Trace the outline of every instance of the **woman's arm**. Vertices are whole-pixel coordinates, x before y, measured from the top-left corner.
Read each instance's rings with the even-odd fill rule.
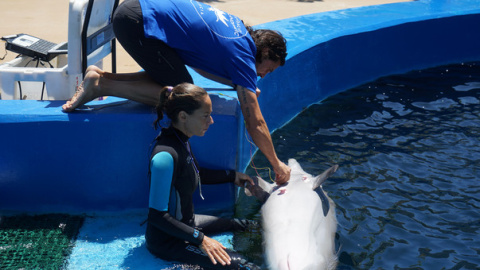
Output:
[[[233,183],[240,187],[244,187],[245,182],[247,181],[254,185],[253,179],[244,173],[236,172],[233,170],[216,170],[212,169],[200,168],[200,176],[203,184],[210,184]]]
[[[154,155],[151,160],[150,169],[150,186],[149,207],[150,209],[148,219],[149,224],[171,235],[198,245],[202,243],[204,235],[198,230],[187,225],[171,216],[168,212],[170,197],[170,192],[173,184],[174,170],[174,158],[170,152],[163,151]]]
[[[204,184],[217,184],[234,182],[235,178],[235,171],[233,170],[227,170],[209,169],[201,167],[200,170],[200,177],[203,185]]]

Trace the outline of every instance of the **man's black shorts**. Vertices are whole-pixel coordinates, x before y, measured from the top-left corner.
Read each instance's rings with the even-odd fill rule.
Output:
[[[185,64],[176,51],[160,40],[145,37],[143,25],[143,17],[140,4],[138,0],[125,0],[116,10],[113,19],[113,28],[117,39],[130,56],[157,82],[163,86],[174,86],[180,83],[185,82],[193,83],[193,79],[187,70]]]

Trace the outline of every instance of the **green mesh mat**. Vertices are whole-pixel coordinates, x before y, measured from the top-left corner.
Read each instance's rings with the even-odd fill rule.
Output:
[[[61,269],[65,268],[67,257],[71,252],[75,239],[84,220],[84,216],[76,216],[59,214],[31,215],[10,216],[0,216],[0,269]]]

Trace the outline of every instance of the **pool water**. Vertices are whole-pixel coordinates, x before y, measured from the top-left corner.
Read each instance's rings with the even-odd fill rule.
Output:
[[[308,108],[282,128],[274,132],[272,136],[279,158],[285,161],[292,157],[300,162],[304,170],[312,174],[319,174],[334,163],[341,167],[323,187],[337,205],[339,257],[340,261],[338,269],[480,269],[480,62],[445,66],[387,77],[338,94]],[[258,264],[263,264],[260,232],[234,235],[237,248]],[[260,204],[241,195],[236,215],[259,219]],[[267,167],[268,163],[262,154],[257,154],[253,160],[256,167]],[[268,179],[268,171],[258,170],[261,176]],[[254,169],[248,169],[247,173],[255,175]]]

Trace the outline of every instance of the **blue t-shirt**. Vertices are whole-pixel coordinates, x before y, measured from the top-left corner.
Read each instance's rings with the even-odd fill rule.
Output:
[[[233,84],[240,85],[254,91],[256,90],[257,78],[255,63],[256,47],[253,40],[241,20],[237,17],[219,10],[206,4],[190,0],[140,0],[143,15],[145,36],[149,38],[160,39],[176,50],[186,65],[203,70],[212,74],[231,80]]]

